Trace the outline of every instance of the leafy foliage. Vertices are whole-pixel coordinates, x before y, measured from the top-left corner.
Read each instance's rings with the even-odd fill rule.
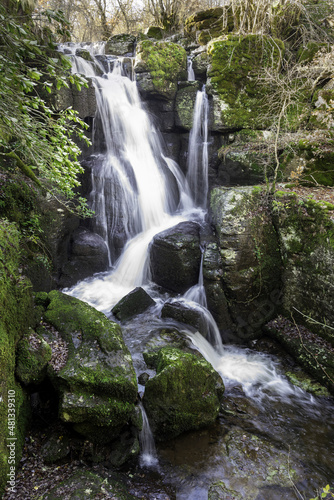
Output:
[[[70,62],[66,57],[55,52],[50,30],[43,28],[43,39],[35,33],[37,23],[33,24],[29,18],[20,20],[9,14],[0,5],[0,154],[5,158],[11,158],[24,173],[38,184],[42,183],[55,193],[59,192],[71,199],[74,195],[74,189],[78,184],[77,175],[83,170],[78,160],[80,151],[74,140],[75,136],[85,140],[84,129],[88,127],[78,116],[76,111],[70,108],[58,112],[50,106],[42,96],[52,92],[54,88],[59,89],[74,84],[80,89],[82,85],[87,85],[86,79],[70,74]],[[61,13],[46,11],[43,15],[44,19],[55,24],[59,32],[66,30],[65,21]]]

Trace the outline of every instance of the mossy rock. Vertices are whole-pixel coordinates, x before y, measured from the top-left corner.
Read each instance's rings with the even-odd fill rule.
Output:
[[[152,38],[156,40],[161,40],[163,39],[165,30],[163,28],[156,26],[150,26],[145,30],[144,35],[145,35],[149,38]]]
[[[218,152],[218,156],[221,162],[218,168],[218,177],[222,184],[227,186],[232,185],[241,185],[257,184],[265,181],[265,170],[268,178],[274,172],[275,162],[274,151],[268,149],[268,141],[273,139],[273,134],[268,131],[260,131],[249,129],[245,129],[233,135],[233,142],[223,145]]]
[[[233,30],[234,24],[232,10],[228,7],[217,7],[198,12],[197,12],[186,19],[184,27],[185,33],[190,37],[197,40],[200,45],[206,45],[211,40]]]
[[[17,350],[16,374],[19,380],[26,385],[31,384],[39,384],[44,380],[46,373],[46,367],[52,356],[51,348],[47,342],[39,335],[32,331],[31,331],[18,343]]]
[[[279,71],[284,50],[283,41],[262,35],[248,35],[240,36],[231,34],[212,41],[208,45],[208,52],[210,63],[208,71],[210,82],[211,91],[218,94],[221,101],[220,107],[222,127],[227,129],[254,128],[262,129],[267,127],[270,121],[263,118],[265,111],[262,104],[263,94],[267,91],[264,85],[259,84],[258,77],[262,75],[264,68],[269,68],[274,72]]]
[[[175,122],[177,126],[185,130],[190,131],[193,125],[194,110],[197,94],[199,90],[199,82],[187,82],[187,85],[182,87],[177,91],[175,105],[176,113]]]
[[[283,193],[277,199],[277,193],[273,202],[273,211],[275,215],[275,225],[279,237],[283,267],[282,279],[284,284],[283,307],[285,313],[288,317],[291,313],[308,326],[311,330],[316,332],[334,345],[334,337],[332,329],[325,326],[334,324],[333,306],[334,300],[333,264],[334,260],[334,224],[332,220],[333,206],[310,199],[300,199],[294,194]],[[299,317],[296,310],[303,314]]]
[[[216,229],[223,265],[223,286],[232,317],[236,324],[236,335],[228,341],[239,342],[261,335],[261,328],[274,314],[278,306],[277,297],[281,289],[281,260],[279,242],[270,212],[265,206],[264,186],[252,187],[218,188],[212,189],[210,208],[212,216],[212,221]]]
[[[160,350],[157,358],[156,365],[157,374],[146,383],[143,401],[153,431],[156,439],[161,440],[170,439],[190,429],[197,429],[213,423],[218,415],[224,388],[223,382],[220,376],[207,361],[192,354],[183,352],[177,348],[165,347]]]
[[[330,50],[330,45],[326,43],[321,42],[317,42],[311,41],[306,44],[306,46],[304,46],[300,47],[298,51],[297,56],[298,63],[302,64],[306,64],[312,61],[316,55],[320,50]]]
[[[323,386],[327,387],[330,392],[334,395],[334,351],[330,344],[323,341],[323,339],[312,333],[302,326],[295,324],[284,318],[278,317],[266,325],[265,331],[283,345],[287,352],[293,356],[296,360],[304,369],[308,373],[318,381]],[[305,381],[305,377],[303,383],[294,375],[292,382],[301,385],[304,390],[307,390],[305,383],[309,387],[313,385]],[[318,395],[326,395],[322,390]]]
[[[0,387],[3,400],[0,409],[0,493],[2,493],[7,482],[8,478],[9,467],[16,467],[20,461],[29,414],[29,405],[27,396],[25,392],[15,379],[15,351],[17,343],[33,321],[33,314],[31,284],[24,276],[20,264],[20,245],[19,234],[16,225],[5,220],[0,220],[0,302],[1,306],[0,323]],[[17,441],[13,441],[15,450],[15,460],[9,463],[9,451],[7,438],[15,437]],[[8,421],[8,408],[15,409],[15,420],[11,426]]]
[[[72,423],[77,431],[94,441],[109,440],[114,438],[123,426],[129,422],[134,411],[137,394],[137,382],[130,354],[124,343],[121,330],[119,325],[107,319],[105,315],[80,300],[52,290],[49,294],[50,303],[43,318],[58,330],[62,337],[67,341],[69,354],[66,364],[58,373],[49,367],[49,375],[55,387],[60,394],[60,417],[66,422]]]
[[[60,482],[50,490],[47,494],[43,496],[43,500],[62,500],[65,498],[70,500],[87,499],[85,500],[100,498],[116,498],[119,500],[131,500],[135,498],[132,495],[128,493],[126,486],[121,483],[123,482],[113,479],[106,479],[94,473],[87,470],[82,471],[78,471],[68,478]]]
[[[112,309],[113,314],[121,321],[126,321],[135,316],[144,312],[150,307],[156,303],[145,290],[141,287],[137,287],[120,300]]]
[[[319,130],[331,131],[334,126],[334,111],[333,107],[334,97],[334,79],[332,79],[325,87],[315,92],[313,98],[313,109],[309,120],[308,127],[312,129]],[[320,142],[318,138],[319,146],[321,148],[321,136],[320,138]],[[334,142],[332,139],[332,145]]]
[[[162,41],[155,42],[150,40],[144,40],[138,44],[136,54],[135,70],[139,86],[142,91],[169,99],[173,98],[177,90],[177,82],[182,79],[186,80],[187,57],[185,49],[175,43]]]

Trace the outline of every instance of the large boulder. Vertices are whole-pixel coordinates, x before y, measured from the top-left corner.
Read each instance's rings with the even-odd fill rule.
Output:
[[[146,383],[143,401],[150,423],[153,432],[157,440],[164,440],[172,438],[190,429],[197,429],[213,423],[218,415],[224,390],[223,382],[220,376],[204,358],[200,358],[193,354],[183,352],[176,348],[164,347],[159,352],[156,366],[157,374]]]
[[[150,250],[150,260],[152,276],[152,280],[159,285],[174,292],[183,293],[198,282],[201,256],[199,236],[199,225],[193,222],[182,222],[177,225],[158,234],[154,238]]]
[[[136,53],[135,68],[136,77],[140,91],[147,97],[162,98],[168,100],[174,98],[177,90],[177,86],[178,80],[187,80],[187,55],[185,49],[175,43],[162,41],[156,42],[149,40],[144,40],[138,44]]]
[[[80,280],[87,278],[95,273],[105,271],[108,267],[108,249],[106,244],[102,237],[95,233],[83,228],[80,228],[74,232],[71,239],[71,253],[68,261],[64,263],[60,280],[61,287],[70,286]]]
[[[262,188],[242,187],[238,188],[215,188],[211,194],[211,214],[217,233],[222,261],[223,277],[223,285],[230,311],[236,327],[236,336],[229,340],[236,341],[244,341],[260,334],[261,327],[273,316],[280,302],[280,296],[282,288],[280,279],[281,264],[279,243],[276,230],[271,219],[271,214],[262,196]]]
[[[86,303],[57,291],[51,291],[48,296],[50,302],[44,316],[46,322],[56,328],[59,333],[68,344],[68,357],[65,365],[57,371],[50,366],[48,372],[54,386],[59,393],[60,403],[59,411],[60,417],[64,422],[72,424],[75,430],[95,442],[108,442],[118,436],[120,432],[135,416],[135,405],[137,394],[137,383],[131,357],[127,348],[124,343],[121,330],[119,325],[108,320],[104,314],[97,311]]]

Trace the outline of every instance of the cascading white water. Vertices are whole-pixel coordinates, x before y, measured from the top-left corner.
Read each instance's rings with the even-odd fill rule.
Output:
[[[208,115],[209,107],[207,95],[204,87],[202,91],[197,92],[194,110],[193,121],[193,126],[190,133],[189,142],[187,168],[187,178],[196,206],[206,208],[207,204],[208,186]]]
[[[187,69],[188,81],[195,81],[195,74],[193,69],[192,60],[189,55],[187,58]]]
[[[158,467],[158,459],[154,439],[145,410],[141,402],[139,405],[142,414],[143,426],[139,436],[140,443],[141,447],[140,460],[140,465],[148,467]]]
[[[93,222],[94,230],[103,237],[109,250],[109,258],[112,262],[112,242],[116,232],[127,242],[121,255],[115,264],[112,272],[102,277],[98,277],[81,282],[66,292],[89,303],[103,312],[109,312],[112,306],[134,288],[146,282],[149,277],[147,261],[149,244],[155,234],[175,225],[191,216],[203,218],[203,210],[197,209],[191,199],[189,188],[177,164],[161,154],[162,148],[159,137],[141,103],[136,83],[123,75],[121,62],[113,64],[113,71],[101,77],[94,76],[93,81],[96,90],[97,106],[97,116],[95,121],[102,124],[106,153],[98,158],[92,172],[92,190],[90,196],[90,204],[97,213]],[[173,175],[175,182],[169,183],[166,169]],[[178,207],[177,213],[172,213],[172,207]],[[172,189],[176,184],[177,190]]]

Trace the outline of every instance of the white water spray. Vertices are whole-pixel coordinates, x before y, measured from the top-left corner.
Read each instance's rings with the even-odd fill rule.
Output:
[[[189,55],[187,58],[187,67],[188,81],[195,81],[195,74],[193,69],[192,60]]]
[[[141,447],[140,460],[140,465],[143,467],[158,467],[158,459],[154,439],[149,423],[148,418],[142,403],[138,403],[142,414],[143,426],[139,436],[140,443]]]
[[[196,205],[205,208],[207,204],[208,186],[208,115],[209,107],[207,95],[204,87],[202,91],[197,92],[194,111],[193,126],[191,130],[189,138],[187,179]]]

